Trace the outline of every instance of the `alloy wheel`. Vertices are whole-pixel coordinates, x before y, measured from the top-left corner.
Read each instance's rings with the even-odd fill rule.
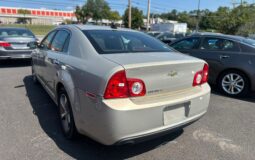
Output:
[[[60,97],[60,101],[59,101],[60,103],[59,108],[60,106],[59,110],[60,108],[60,115],[62,126],[63,128],[65,133],[68,133],[70,131],[71,127],[71,113],[70,113],[68,100],[65,94],[61,94]]]
[[[244,78],[240,75],[235,73],[228,73],[230,74],[226,74],[223,78],[221,83],[223,90],[227,93],[231,95],[235,95],[239,94],[244,90],[245,84]]]

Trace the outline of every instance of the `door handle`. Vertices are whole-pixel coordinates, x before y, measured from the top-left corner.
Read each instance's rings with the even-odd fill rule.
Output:
[[[231,57],[227,55],[220,55],[220,59],[226,59]]]

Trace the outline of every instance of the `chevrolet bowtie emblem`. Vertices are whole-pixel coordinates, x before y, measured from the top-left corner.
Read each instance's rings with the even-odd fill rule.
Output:
[[[176,71],[171,71],[171,72],[166,75],[172,77],[179,75],[178,74],[178,72]]]

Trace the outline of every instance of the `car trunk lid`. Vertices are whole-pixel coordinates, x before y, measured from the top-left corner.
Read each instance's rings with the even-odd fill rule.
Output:
[[[202,70],[205,62],[201,60],[188,56],[184,55],[180,53],[158,52],[160,53],[138,53],[116,54],[108,54],[102,55],[107,59],[120,65],[124,68],[126,72],[127,78],[137,78],[143,80],[145,84],[146,88],[146,95],[150,95],[162,93],[167,92],[173,92],[186,89],[191,88],[193,83],[195,72]]]
[[[27,45],[31,42],[35,42],[36,40],[35,38],[31,37],[4,37],[0,39],[0,41],[6,42],[12,45],[9,47],[5,47],[6,50],[27,50],[31,48]]]

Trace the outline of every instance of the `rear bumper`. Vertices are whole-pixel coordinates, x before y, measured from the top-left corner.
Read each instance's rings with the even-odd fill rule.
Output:
[[[160,130],[161,131],[156,132],[152,132],[147,134],[141,135],[136,136],[123,139],[115,143],[114,145],[134,144],[139,143],[146,141],[163,136],[174,132],[175,131],[182,129],[190,125],[200,119],[206,112],[200,114],[195,117],[192,118],[192,120],[188,120],[187,122],[183,122],[182,124],[176,125],[175,126]]]
[[[139,104],[129,99],[122,99],[94,101],[84,98],[80,98],[81,108],[80,114],[76,120],[76,125],[79,132],[88,136],[105,145],[122,144],[129,142],[134,143],[146,140],[166,134],[175,130],[175,129],[182,128],[192,123],[202,117],[207,111],[209,105],[210,95],[210,88],[208,84],[203,84],[199,92],[192,94],[173,96],[161,101],[155,103],[141,104],[139,101]],[[79,95],[84,97],[84,93],[80,92]]]

